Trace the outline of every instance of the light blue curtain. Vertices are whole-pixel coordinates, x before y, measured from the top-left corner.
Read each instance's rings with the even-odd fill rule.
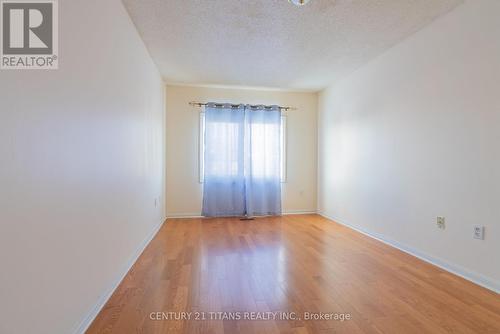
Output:
[[[281,214],[281,150],[280,144],[281,134],[281,113],[279,107],[275,106],[269,109],[262,107],[252,108],[247,105],[245,115],[245,186],[246,214],[250,216],[267,215],[276,215]]]
[[[245,214],[245,186],[244,163],[244,131],[245,109],[244,104],[235,108],[230,105],[216,108],[215,104],[209,103],[205,109],[205,135],[203,203],[202,215],[210,217],[229,216],[239,216]]]
[[[202,215],[207,217],[277,215],[281,214],[281,149],[280,145],[281,135],[281,113],[279,107],[275,106],[270,108],[245,106],[217,105],[210,103],[205,108],[204,159],[204,177],[203,206]]]

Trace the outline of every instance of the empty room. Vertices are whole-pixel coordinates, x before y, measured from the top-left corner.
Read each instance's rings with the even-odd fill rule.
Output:
[[[500,0],[0,0],[0,334],[500,334]]]

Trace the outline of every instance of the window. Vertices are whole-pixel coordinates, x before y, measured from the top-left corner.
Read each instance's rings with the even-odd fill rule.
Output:
[[[205,151],[204,143],[205,121],[205,113],[201,112],[199,116],[199,182],[204,183],[204,149]],[[287,175],[286,174],[286,127],[287,117],[282,114],[281,121],[281,131],[280,146],[281,150],[280,173],[282,183],[286,182]],[[264,155],[263,152],[253,151],[252,156],[256,157],[255,161],[262,161],[261,165],[257,162],[254,166],[254,171],[258,176],[259,170],[263,170],[266,168],[263,164],[267,163],[262,159],[258,159],[259,155]],[[254,133],[260,133],[264,134],[266,131],[265,127],[271,125],[267,124],[252,124]],[[231,174],[231,171],[221,170],[220,173],[226,175]],[[237,168],[236,164],[234,168]]]

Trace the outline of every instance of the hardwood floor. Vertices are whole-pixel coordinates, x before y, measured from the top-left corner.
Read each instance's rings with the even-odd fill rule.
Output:
[[[88,330],[87,334],[102,333],[256,333],[393,333],[397,334],[448,333],[500,333],[500,299],[499,295],[352,230],[316,215],[299,215],[257,219],[253,221],[241,221],[237,219],[169,219],[136,263]],[[320,312],[331,314],[336,320],[306,320],[304,311],[318,316]],[[274,314],[278,317],[291,316],[292,320],[273,319],[271,314],[262,312],[284,312]],[[182,315],[191,316],[191,320],[169,320]],[[267,315],[269,320],[249,320]],[[204,317],[208,320],[194,320],[195,316]]]

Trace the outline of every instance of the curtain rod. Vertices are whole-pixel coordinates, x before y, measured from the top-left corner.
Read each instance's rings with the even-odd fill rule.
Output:
[[[193,102],[189,102],[189,105],[196,107],[200,107],[205,106],[209,103]],[[223,103],[216,103],[214,104],[218,107],[221,107],[225,105],[230,105],[235,108],[241,105],[242,104],[232,104],[226,103],[228,104]],[[294,107],[282,106],[278,106],[280,110],[285,111],[294,110],[298,109]],[[273,107],[264,105],[263,107],[266,109],[270,109]],[[259,107],[263,105],[261,105],[250,105],[250,107]]]

